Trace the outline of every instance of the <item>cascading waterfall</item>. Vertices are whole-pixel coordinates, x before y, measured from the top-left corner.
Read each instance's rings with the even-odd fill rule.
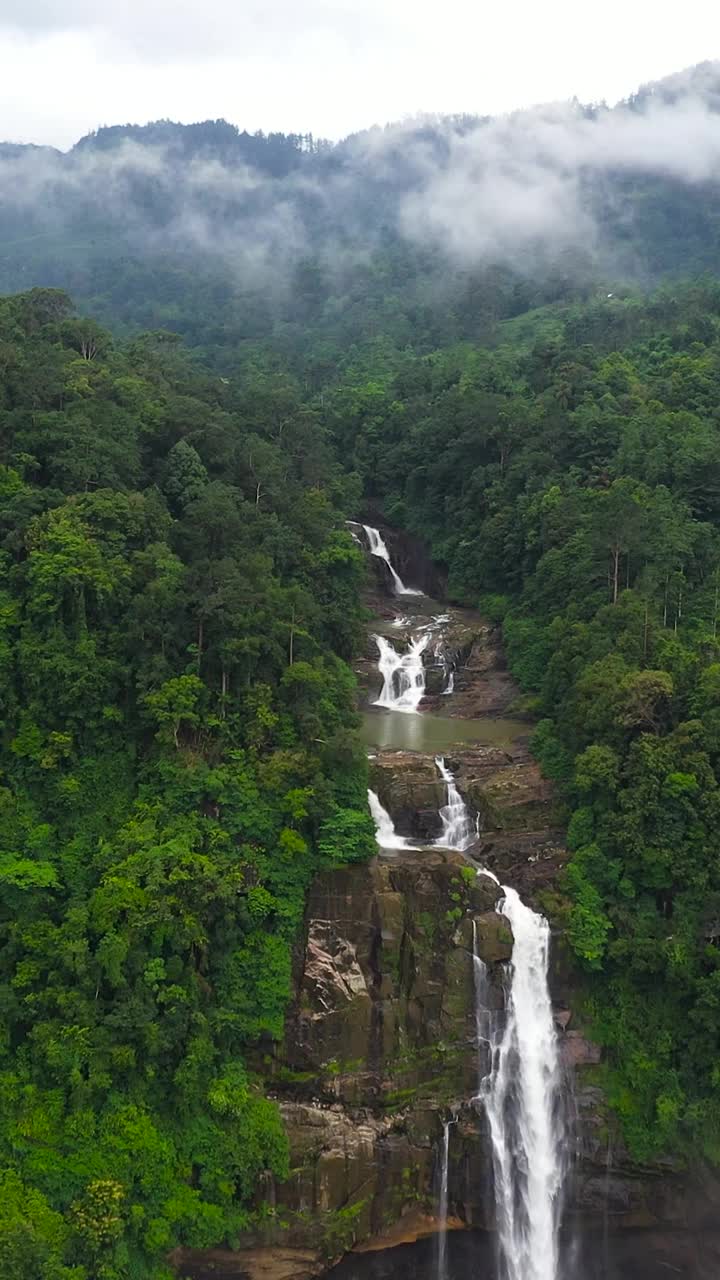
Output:
[[[437,846],[462,851],[468,848],[476,840],[476,830],[467,807],[458,790],[453,775],[447,768],[443,757],[435,757],[435,763],[447,788],[447,802],[439,811],[442,824],[442,833],[436,842]]]
[[[396,595],[423,595],[422,591],[406,586],[392,564],[388,549],[378,529],[364,524],[362,527],[366,536],[370,553],[385,562],[391,575]]]
[[[449,1173],[450,1129],[454,1122],[454,1118],[447,1118],[443,1123],[443,1131],[441,1155],[439,1201],[438,1202],[438,1219],[439,1223],[437,1237],[437,1280],[447,1280],[447,1229],[448,1207]]]
[[[481,1081],[479,1096],[488,1117],[492,1147],[498,1234],[503,1280],[558,1280],[558,1241],[563,1175],[563,1128],[559,1113],[560,1074],[557,1041],[547,980],[550,929],[546,920],[523,904],[516,891],[503,885],[504,896],[496,908],[511,924],[514,942],[509,971],[504,1021],[487,1013],[487,969],[474,953],[476,1017],[481,1072],[483,1059],[482,1040],[490,1041],[491,1071]]]
[[[368,803],[376,828],[376,840],[380,848],[387,850],[392,849],[412,850],[414,848],[407,839],[397,834],[392,819],[375,792],[368,789]]]
[[[417,711],[425,691],[425,671],[422,656],[429,642],[427,633],[409,641],[407,652],[403,655],[398,654],[391,643],[384,637],[379,635],[374,636],[380,655],[378,666],[383,679],[383,686],[381,692],[374,705],[397,711],[413,713]]]
[[[507,968],[504,1011],[494,1012],[490,971],[480,955],[477,922],[473,922],[473,963],[478,1079],[477,1103],[485,1109],[491,1140],[501,1280],[558,1280],[559,1232],[566,1146],[560,1101],[561,1080],[556,1032],[548,987],[549,927],[546,920],[526,906],[514,889],[504,886],[496,909],[510,924],[514,940],[511,960]],[[397,711],[416,712],[425,691],[424,651],[432,641],[434,657],[445,669],[445,695],[454,692],[455,672],[446,657],[438,629],[450,620],[443,614],[418,627],[401,655],[384,636],[375,635],[383,686],[375,705]],[[443,832],[435,845],[461,851],[475,843],[480,820],[474,823],[443,756],[434,761],[446,788],[446,804],[439,809]],[[438,1211],[437,1280],[448,1280],[447,1247],[450,1135],[453,1117],[443,1122]],[[388,850],[413,848],[395,830],[393,822],[374,791],[367,792],[379,847]],[[389,552],[378,530],[362,525],[369,550],[387,564],[397,595],[423,594],[407,588],[391,563]],[[393,625],[409,629],[412,619],[397,617]],[[481,869],[480,873],[500,884],[493,872]]]

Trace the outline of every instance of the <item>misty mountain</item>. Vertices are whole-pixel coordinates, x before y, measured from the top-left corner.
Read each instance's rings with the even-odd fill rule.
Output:
[[[451,313],[458,337],[474,335],[494,319],[626,281],[649,283],[714,267],[720,240],[720,64],[707,63],[645,88],[617,107],[552,104],[498,118],[460,117],[423,118],[368,130],[334,143],[299,134],[250,134],[221,119],[183,126],[168,120],[105,127],[85,136],[67,153],[44,147],[0,146],[0,291],[52,284],[69,290],[84,307],[117,326],[177,328],[194,341],[197,314],[216,316],[216,341],[237,341],[282,326],[343,328],[349,340],[404,325],[413,342],[432,341],[433,313]]]

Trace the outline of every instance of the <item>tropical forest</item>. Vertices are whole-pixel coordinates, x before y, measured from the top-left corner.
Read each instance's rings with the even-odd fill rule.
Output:
[[[653,1280],[667,1274],[710,1280],[720,1264],[720,186],[714,155],[673,153],[673,128],[694,112],[720,138],[720,67],[706,63],[609,107],[573,104],[502,117],[430,116],[329,141],[306,134],[244,132],[223,120],[100,127],[69,149],[0,145],[0,1276],[5,1280],[351,1280]]]

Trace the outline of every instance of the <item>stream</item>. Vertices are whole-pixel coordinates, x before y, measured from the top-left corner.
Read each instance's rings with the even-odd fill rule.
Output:
[[[484,1113],[490,1134],[497,1238],[497,1275],[504,1280],[559,1280],[559,1236],[567,1142],[561,1118],[559,1051],[548,985],[550,933],[547,921],[523,902],[513,887],[504,885],[496,909],[507,921],[513,934],[512,957],[504,972],[504,1009],[490,1014],[486,968],[473,946],[479,1089],[465,1101],[468,1108]],[[446,802],[438,808],[440,833],[433,847],[465,852],[477,842],[480,818],[470,811],[444,754],[455,744],[509,746],[529,728],[525,722],[508,718],[452,718],[451,706],[464,680],[447,638],[453,626],[453,612],[405,587],[379,531],[370,526],[355,526],[363,531],[365,550],[384,564],[388,593],[397,599],[398,614],[380,621],[373,637],[377,650],[377,690],[364,714],[363,732],[366,745],[383,751],[403,750],[431,756]],[[444,1119],[439,1147],[437,1280],[453,1280],[447,1252],[448,1178],[454,1116]],[[418,848],[396,832],[391,814],[373,790],[368,793],[381,853]],[[426,703],[428,661],[441,669],[442,687],[437,690],[449,712],[440,715]],[[477,875],[498,878],[475,862]],[[416,596],[411,613],[406,596]]]

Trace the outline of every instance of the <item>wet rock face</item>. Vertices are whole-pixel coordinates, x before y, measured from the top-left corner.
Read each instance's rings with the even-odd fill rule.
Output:
[[[404,531],[391,528],[384,524],[381,515],[370,512],[367,516],[367,523],[378,528],[388,548],[393,564],[406,585],[422,590],[428,596],[434,599],[442,599],[446,593],[447,575],[428,557],[427,548],[421,540]],[[392,581],[384,570],[384,566],[373,564],[372,569],[379,575],[381,586],[386,594],[393,595]]]
[[[513,954],[508,922],[494,910],[501,889],[475,871],[483,865],[546,915],[567,855],[560,837],[555,799],[529,751],[524,726],[508,747],[459,744],[444,754],[464,801],[479,818],[477,841],[463,854],[433,847],[443,828],[438,812],[447,797],[432,753],[380,750],[373,754],[370,782],[401,834],[426,847],[379,856],[367,865],[336,869],[317,877],[309,895],[304,932],[295,951],[294,992],[283,1044],[254,1063],[281,1108],[291,1148],[291,1176],[282,1186],[268,1180],[257,1197],[265,1207],[260,1223],[237,1250],[178,1250],[171,1260],[186,1280],[310,1280],[341,1259],[332,1280],[435,1280],[438,1166],[444,1120],[453,1112],[448,1171],[448,1280],[496,1280],[490,1137],[483,1112],[473,1100],[489,1065],[477,1043],[472,952],[474,923],[479,953],[490,971],[490,1004],[501,1013],[505,967]],[[600,1054],[574,1016],[576,978],[561,936],[554,937],[551,988],[567,1081],[568,1112],[576,1115],[573,1145],[579,1155],[568,1187],[565,1280],[653,1280],[677,1274],[688,1280],[717,1280],[720,1273],[720,1182],[714,1175],[660,1163],[651,1168],[633,1166],[595,1077]],[[442,634],[442,655],[428,650],[426,709],[449,719],[508,715],[518,695],[504,664],[497,631],[467,611],[453,609]],[[438,595],[443,585],[417,546],[382,529],[396,567],[406,582]],[[386,565],[373,557],[377,596],[371,601],[381,628],[403,607],[387,592]],[[378,693],[377,649],[369,636],[366,656],[357,663],[368,701]],[[449,699],[441,694],[448,665],[454,670],[456,692]]]
[[[487,843],[493,832],[548,831],[555,814],[555,802],[551,788],[534,761],[530,759],[524,743],[506,750],[495,747],[458,746],[445,753],[445,762],[455,776],[458,787],[471,811],[480,817],[480,833]],[[446,790],[432,755],[411,751],[377,751],[371,763],[370,782],[394,821],[398,831],[417,838],[438,834],[441,826],[437,811],[445,803]]]
[[[404,1276],[435,1280],[436,1193],[442,1120],[454,1108],[449,1165],[449,1280],[495,1277],[494,1217],[489,1136],[483,1115],[470,1102],[487,1064],[480,1061],[474,1036],[474,992],[471,957],[473,920],[480,953],[492,972],[492,1000],[502,1009],[502,973],[513,946],[507,923],[494,909],[499,890],[489,879],[474,877],[462,855],[425,849],[329,872],[318,878],[310,894],[305,932],[296,957],[296,997],[288,1018],[285,1042],[270,1071],[291,1144],[291,1176],[285,1185],[266,1184],[261,1195],[272,1210],[241,1250],[179,1251],[174,1258],[180,1275],[192,1280],[308,1280],[345,1255],[332,1280],[382,1280]],[[568,1188],[567,1274],[574,1280],[654,1280],[676,1273],[688,1280],[718,1280],[720,1185],[710,1173],[704,1182],[669,1163],[649,1169],[635,1167],[621,1144],[601,1090],[586,1080],[599,1052],[575,1024],[571,988],[560,954],[554,981],[558,1003],[556,1018],[565,1060],[575,1066],[579,1158]]]
[[[469,610],[425,602],[422,613],[418,614],[414,597],[398,597],[387,592],[384,581],[389,572],[384,562],[373,556],[373,573],[376,590],[367,600],[376,620],[369,629],[362,654],[354,666],[360,681],[363,703],[373,702],[381,686],[377,670],[378,654],[374,636],[376,630],[381,630],[395,646],[401,649],[422,622],[441,615],[445,622],[432,633],[423,657],[426,686],[424,710],[454,719],[472,719],[512,715],[519,698],[519,690],[508,671],[498,628],[484,621]],[[454,692],[451,698],[444,696],[450,670],[453,672]],[[407,615],[404,626],[396,626],[398,615]]]
[[[250,1247],[241,1251],[226,1249],[194,1249],[178,1248],[169,1255],[169,1262],[185,1280],[308,1280],[318,1274],[317,1250],[297,1248],[288,1245],[273,1247]]]
[[[489,1064],[480,1059],[475,1038],[472,936],[474,921],[479,952],[491,971],[491,999],[499,1011],[503,1004],[503,970],[513,951],[508,924],[495,910],[499,888],[485,877],[476,877],[461,854],[428,849],[329,872],[318,878],[311,892],[304,938],[296,956],[296,997],[288,1018],[285,1042],[272,1067],[274,1089],[290,1137],[292,1174],[287,1183],[262,1188],[275,1211],[236,1257],[237,1274],[256,1280],[295,1280],[320,1272],[349,1250],[369,1251],[367,1258],[346,1258],[336,1280],[402,1275],[409,1243],[435,1233],[438,1163],[443,1119],[454,1110],[449,1163],[449,1207],[453,1256],[459,1280],[472,1256],[475,1274],[494,1277],[494,1216],[490,1146],[485,1117],[471,1101]],[[704,1220],[697,1216],[698,1195],[680,1168],[638,1169],[613,1135],[609,1164],[607,1143],[614,1126],[601,1090],[584,1082],[584,1072],[598,1060],[598,1051],[575,1024],[571,1005],[560,1003],[555,1017],[565,1060],[575,1070],[580,1158],[568,1189],[568,1250],[577,1225],[583,1237],[643,1230],[657,1239],[711,1219],[715,1183],[711,1183]],[[631,1261],[643,1252],[639,1244],[634,1252],[617,1252],[619,1271],[571,1270],[573,1280],[636,1280]],[[432,1246],[417,1246],[420,1271],[435,1264]],[[183,1274],[205,1280],[208,1271],[186,1269]],[[681,1272],[698,1280],[710,1280],[703,1271]],[[567,996],[562,972],[558,983],[561,1001]]]
[[[370,784],[391,816],[399,833],[421,841],[432,842],[440,835],[442,825],[438,811],[445,802],[445,787],[438,772],[433,756],[410,751],[378,751],[371,762]]]
[[[459,744],[444,756],[473,815],[478,818],[478,841],[466,851],[468,860],[491,870],[502,882],[513,884],[532,905],[538,902],[537,894],[552,885],[568,856],[557,827],[557,805],[552,789],[529,754],[526,740],[520,740],[508,748]],[[398,833],[419,842],[435,842],[443,831],[438,809],[446,802],[446,791],[432,755],[410,751],[381,750],[374,754],[370,767],[370,783],[392,818]]]
[[[472,643],[466,657],[459,655],[455,683],[457,691],[452,714],[458,717],[471,719],[486,716],[499,716],[507,714],[517,701],[519,691],[508,670],[502,648],[498,629],[485,623],[480,629],[476,628]]]
[[[601,1060],[601,1052],[599,1047],[576,1030],[567,1030],[563,1039],[563,1059],[567,1068],[574,1068],[584,1066],[598,1065]]]
[[[575,1280],[667,1280],[676,1277],[685,1280],[716,1280],[720,1272],[720,1230],[707,1230],[692,1236],[687,1233],[629,1230],[619,1235],[591,1234],[581,1243],[570,1234],[563,1242],[563,1275]],[[328,1273],[328,1280],[437,1280],[437,1256],[431,1240],[420,1240],[416,1243],[376,1253],[350,1254]],[[476,1231],[449,1234],[447,1260],[447,1280],[467,1280],[471,1276],[481,1280],[494,1280],[497,1273],[493,1239],[486,1233]]]
[[[437,1150],[444,1115],[476,1092],[478,1064],[475,1040],[472,923],[476,919],[480,951],[494,975],[493,1000],[502,1006],[502,969],[513,943],[505,922],[493,911],[500,891],[488,878],[479,878],[459,853],[425,849],[329,872],[317,878],[309,897],[305,933],[296,955],[295,999],[287,1019],[285,1042],[272,1067],[271,1085],[280,1104],[291,1146],[291,1176],[287,1183],[262,1187],[262,1198],[275,1209],[237,1254],[215,1252],[212,1256],[185,1251],[175,1257],[182,1274],[196,1280],[215,1275],[262,1280],[297,1280],[317,1273],[354,1246],[416,1238],[436,1231],[434,1192]],[[469,1135],[465,1156],[458,1143],[453,1178],[461,1186],[487,1187],[486,1148],[471,1131],[477,1127],[471,1117],[456,1127]],[[486,1195],[468,1212],[487,1225],[490,1211]]]
[[[581,1241],[570,1231],[563,1242],[564,1275],[574,1280],[695,1280],[716,1280],[720,1272],[720,1232],[715,1226],[692,1231],[626,1229],[621,1232],[588,1231]],[[252,1251],[243,1256],[229,1251],[183,1251],[183,1274],[192,1280],[305,1280],[318,1274],[312,1251],[278,1248]],[[328,1280],[437,1280],[437,1246],[428,1230],[422,1230],[422,1215],[409,1215],[415,1232],[406,1242],[400,1238],[396,1246],[352,1251],[326,1273]],[[447,1280],[496,1280],[495,1242],[490,1232],[475,1231],[449,1231],[447,1250]]]
[[[282,1070],[297,1077],[294,1092],[397,1110],[405,1097],[412,1101],[430,1084],[433,1099],[461,1097],[466,1087],[473,1035],[472,917],[494,922],[485,929],[489,964],[508,959],[510,940],[502,920],[492,912],[500,890],[488,878],[477,878],[460,853],[425,850],[375,860],[369,866],[340,869],[319,878],[310,894],[306,942],[298,957],[296,1001],[288,1016]],[[505,928],[505,945],[497,937]]]
[[[556,801],[551,785],[542,775],[539,767],[522,748],[514,748],[503,761],[499,761],[494,766],[487,761],[469,753],[462,759],[457,777],[467,802],[481,814],[481,831],[540,831],[551,827],[556,809]]]

